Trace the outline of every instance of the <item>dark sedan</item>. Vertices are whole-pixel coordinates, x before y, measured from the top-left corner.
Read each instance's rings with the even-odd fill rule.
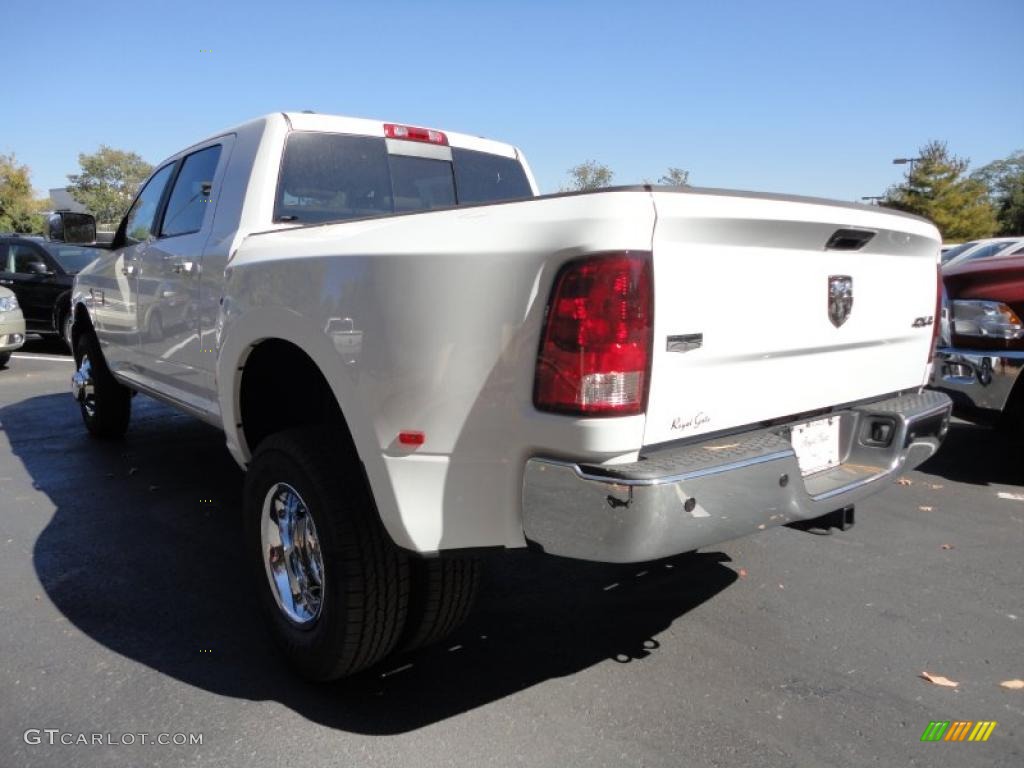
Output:
[[[24,315],[27,332],[48,335],[57,335],[67,339],[66,327],[69,321],[69,301],[74,275],[97,257],[97,251],[89,247],[48,241],[40,237],[20,235],[0,235],[0,284],[15,292]]]

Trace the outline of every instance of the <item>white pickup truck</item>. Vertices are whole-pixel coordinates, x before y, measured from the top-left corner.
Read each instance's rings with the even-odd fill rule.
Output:
[[[161,163],[135,199],[108,251],[78,275],[73,292],[74,393],[90,433],[107,438],[125,434],[134,392],[150,395],[223,429],[229,451],[247,471],[244,508],[254,584],[288,660],[308,678],[331,679],[366,668],[393,652],[439,639],[465,616],[477,587],[479,549],[535,546],[555,555],[605,562],[649,561],[844,509],[932,455],[946,433],[951,402],[942,394],[924,390],[935,340],[939,235],[928,221],[875,207],[733,191],[643,186],[540,196],[522,154],[512,146],[466,135],[383,122],[306,113],[281,113],[254,120],[193,145]]]

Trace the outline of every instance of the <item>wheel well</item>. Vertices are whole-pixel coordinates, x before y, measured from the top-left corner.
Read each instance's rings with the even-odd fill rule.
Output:
[[[314,361],[299,346],[276,338],[257,343],[251,350],[244,364],[239,393],[239,404],[241,427],[250,452],[254,452],[259,443],[272,434],[296,427],[329,424],[336,428],[345,448],[355,453],[354,444],[339,405],[324,376]]]

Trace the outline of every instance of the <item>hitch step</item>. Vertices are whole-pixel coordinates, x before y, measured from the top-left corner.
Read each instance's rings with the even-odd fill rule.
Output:
[[[844,532],[853,527],[855,520],[855,507],[851,505],[834,511],[817,518],[789,523],[786,527],[809,532],[831,534],[833,528]]]

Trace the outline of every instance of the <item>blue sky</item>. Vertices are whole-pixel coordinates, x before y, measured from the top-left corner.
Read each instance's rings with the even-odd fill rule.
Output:
[[[701,2],[446,2],[438,0],[375,2],[223,2],[200,0],[71,3],[5,0],[0,5],[0,68],[8,80],[0,110],[0,149],[30,166],[36,190],[62,185],[78,167],[77,154],[105,144],[136,151],[153,163],[209,133],[267,112],[294,109],[373,117],[473,133],[515,143],[526,152],[543,191],[557,191],[571,165],[593,158],[612,167],[616,184],[655,179],[670,165],[690,169],[693,184],[827,196],[848,200],[881,193],[903,173],[891,158],[912,155],[926,141],[939,138],[976,167],[1024,147],[1024,59],[1017,37],[1024,26],[1023,0],[806,2],[705,0]]]

